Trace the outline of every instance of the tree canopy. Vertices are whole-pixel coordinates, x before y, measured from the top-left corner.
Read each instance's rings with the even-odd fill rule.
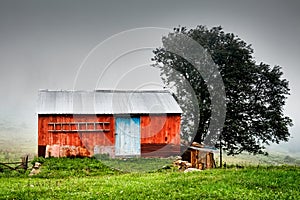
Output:
[[[204,26],[198,26],[194,29],[189,30],[184,27],[173,28],[175,30],[162,38],[163,46],[154,50],[154,57],[151,59],[155,62],[154,66],[160,69],[162,78],[165,84],[174,92],[177,99],[184,112],[182,116],[182,136],[183,142],[203,142],[208,135],[210,125],[214,119],[212,112],[213,105],[212,100],[212,93],[210,90],[216,90],[217,85],[211,87],[201,73],[195,68],[190,60],[185,59],[185,55],[179,55],[173,52],[168,51],[168,46],[173,45],[173,49],[180,48],[185,48],[183,43],[174,45],[174,35],[183,35],[188,37],[200,44],[209,55],[215,64],[223,80],[225,93],[224,100],[226,103],[226,116],[222,130],[215,130],[220,132],[218,142],[216,140],[214,144],[222,145],[223,149],[230,155],[237,154],[246,151],[254,154],[259,153],[264,153],[265,145],[282,141],[287,141],[290,135],[288,129],[292,125],[292,121],[289,117],[284,115],[283,109],[287,97],[289,93],[288,81],[282,77],[283,73],[280,66],[271,67],[270,65],[263,63],[258,63],[253,59],[253,48],[233,33],[225,33],[221,27],[214,27],[210,29]],[[199,61],[201,65],[209,71],[210,65],[205,64],[206,60]],[[192,101],[193,97],[197,101]]]

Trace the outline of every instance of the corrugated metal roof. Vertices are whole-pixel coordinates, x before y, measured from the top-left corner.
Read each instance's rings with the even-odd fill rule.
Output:
[[[38,97],[38,104],[37,113],[40,114],[151,114],[174,113],[182,113],[182,111],[170,92],[163,90],[150,91],[148,90],[141,91],[115,90],[106,90],[84,91],[61,91],[39,90]]]

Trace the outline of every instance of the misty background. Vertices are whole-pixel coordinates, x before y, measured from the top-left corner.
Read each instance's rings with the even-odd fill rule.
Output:
[[[80,89],[162,89],[163,85],[160,79],[158,70],[150,66],[153,48],[160,46],[161,37],[179,25],[194,28],[198,25],[205,25],[211,27],[221,25],[225,31],[234,33],[254,48],[255,59],[258,63],[262,61],[272,66],[277,65],[281,66],[284,76],[290,83],[291,94],[288,99],[285,108],[285,113],[292,118],[294,125],[290,130],[291,138],[289,142],[271,146],[271,148],[282,151],[300,152],[300,108],[298,101],[300,97],[299,61],[300,49],[300,22],[299,17],[300,2],[291,0],[283,1],[276,0],[248,1],[229,0],[193,1],[173,1],[169,0],[161,1],[112,1],[48,0],[28,0],[24,1],[8,0],[0,0],[0,90],[1,94],[0,103],[0,149],[14,149],[18,151],[24,151],[25,145],[31,151],[35,150],[37,145],[37,124],[36,107],[37,93],[39,89],[65,90]]]

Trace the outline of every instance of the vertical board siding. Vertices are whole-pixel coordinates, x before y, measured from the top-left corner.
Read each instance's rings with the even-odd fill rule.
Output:
[[[152,116],[144,115],[146,116],[141,116],[141,143],[144,144],[150,143],[157,144],[180,144],[180,115],[150,115]]]
[[[93,154],[94,148],[96,146],[110,146],[114,145],[114,119],[112,115],[107,115],[103,116],[99,115],[39,115],[38,120],[38,145],[41,146],[41,149],[48,145],[68,146],[75,147],[81,147],[80,151],[84,151],[87,150],[89,155]],[[105,132],[83,132],[50,132],[52,126],[47,125],[50,123],[59,123],[61,122],[65,123],[72,122],[109,122],[109,131]],[[63,125],[64,130],[75,130],[82,129],[82,127],[78,127],[75,125],[67,126],[69,125]],[[87,127],[91,129],[91,126]],[[57,126],[60,128],[60,125]]]
[[[154,157],[161,156],[163,157],[175,155],[179,155],[180,151],[180,125],[181,115],[169,114],[167,115],[147,115],[141,116],[141,152],[143,157]]]

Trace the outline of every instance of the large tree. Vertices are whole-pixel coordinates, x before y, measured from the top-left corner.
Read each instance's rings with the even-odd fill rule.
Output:
[[[213,144],[222,145],[223,149],[230,155],[237,154],[246,151],[254,154],[259,153],[264,153],[265,145],[282,141],[287,141],[290,135],[288,129],[292,124],[291,119],[283,114],[283,108],[286,99],[289,94],[288,81],[282,78],[283,74],[279,66],[272,67],[264,63],[256,63],[253,57],[253,48],[237,36],[231,33],[225,33],[221,27],[214,27],[210,29],[204,26],[198,26],[194,29],[188,30],[184,27],[173,28],[175,30],[162,38],[163,46],[154,50],[154,66],[160,69],[162,78],[167,87],[174,91],[176,97],[184,112],[182,118],[182,134],[183,142],[203,142],[208,135],[208,131],[220,131],[218,142]],[[194,61],[185,58],[193,57],[186,53],[176,54],[176,49],[180,48],[185,50],[192,47],[186,46],[184,41],[174,39],[179,35],[186,36],[201,45],[215,63],[223,81],[225,91],[224,102],[226,102],[226,116],[222,130],[209,130],[210,125],[214,119],[212,115],[212,109],[216,109],[216,105],[212,106],[212,98],[215,98],[219,93],[212,94],[214,90],[217,90],[218,85],[210,85],[208,81],[194,65],[198,62],[204,69],[209,71],[210,66],[207,62],[206,56],[202,56],[202,60]],[[167,49],[173,49],[172,53]]]

